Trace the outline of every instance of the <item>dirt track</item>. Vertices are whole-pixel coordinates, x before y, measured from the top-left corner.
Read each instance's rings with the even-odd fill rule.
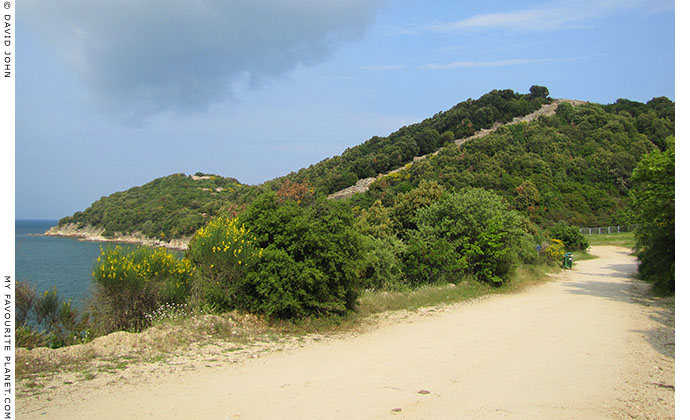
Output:
[[[360,335],[343,339],[333,339],[248,360],[238,364],[181,372],[133,381],[53,394],[50,401],[41,397],[18,401],[19,418],[64,419],[387,419],[595,419],[622,418],[655,419],[674,418],[674,319],[672,302],[645,297],[646,285],[628,278],[635,270],[635,261],[624,248],[596,247],[592,251],[601,258],[577,263],[575,269],[550,282],[515,295],[504,295],[412,314]]]

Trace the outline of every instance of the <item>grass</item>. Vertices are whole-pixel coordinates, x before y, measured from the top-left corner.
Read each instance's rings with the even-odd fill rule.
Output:
[[[584,236],[589,240],[590,246],[596,246],[609,245],[625,247],[629,248],[633,248],[635,244],[634,232],[625,232],[623,233],[602,234],[592,235],[588,235]]]
[[[597,257],[588,253],[589,252],[581,251],[574,251],[573,254],[573,262],[575,263],[578,261],[596,259]]]
[[[557,271],[556,267],[544,264],[533,266],[523,266],[517,269],[509,281],[499,287],[492,286],[468,276],[457,284],[434,285],[424,286],[406,291],[394,292],[379,291],[365,292],[360,299],[360,304],[357,311],[356,318],[363,321],[369,316],[388,311],[407,310],[416,310],[423,307],[436,306],[456,303],[473,299],[490,294],[496,294],[513,293],[524,289],[530,286],[545,282],[548,278],[547,273]]]
[[[623,233],[602,234],[590,235],[585,236],[588,240],[591,246],[618,246],[633,249],[635,244],[634,232],[625,232]],[[573,261],[580,261],[598,258],[584,251],[575,251],[573,254]]]
[[[490,293],[498,289],[468,277],[456,285],[452,283],[445,285],[426,285],[415,289],[391,292],[387,291],[367,291],[362,294],[357,311],[358,317],[364,317],[388,311],[407,310],[414,310],[424,307],[457,302],[474,298]]]

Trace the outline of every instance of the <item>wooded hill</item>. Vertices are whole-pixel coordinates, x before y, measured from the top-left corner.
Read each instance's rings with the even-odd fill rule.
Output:
[[[666,137],[674,136],[674,104],[666,98],[657,98],[645,104],[621,100],[612,105],[585,104],[576,106],[566,103],[560,104],[554,116],[540,117],[537,121],[501,127],[488,136],[468,141],[459,148],[454,145],[445,146],[437,155],[416,163],[407,169],[379,179],[372,185],[367,193],[353,197],[353,201],[362,208],[368,208],[376,200],[381,200],[384,207],[392,206],[423,180],[435,181],[450,191],[466,187],[476,187],[495,191],[505,199],[511,207],[525,213],[538,225],[546,227],[560,221],[576,226],[594,226],[630,223],[630,215],[628,195],[633,170],[644,155],[656,149],[666,150]]]
[[[547,227],[560,220],[578,226],[626,223],[629,217],[627,194],[633,170],[644,154],[656,149],[665,150],[667,137],[675,133],[675,104],[667,98],[654,98],[645,104],[621,99],[610,105],[589,104],[574,106],[566,103],[559,105],[556,115],[531,122],[502,127],[485,137],[468,141],[458,149],[453,140],[470,136],[478,130],[528,114],[551,100],[545,87],[533,86],[528,94],[519,94],[509,90],[494,90],[476,100],[470,99],[419,123],[404,127],[386,137],[374,137],[360,145],[348,149],[342,154],[258,186],[241,185],[236,179],[198,173],[194,176],[175,174],[99,199],[83,211],[60,220],[60,226],[72,223],[105,228],[105,234],[141,232],[150,237],[169,239],[190,235],[221,211],[237,213],[267,189],[290,195],[324,195],[355,184],[358,179],[376,176],[402,166],[414,158],[442,148],[438,155],[413,164],[407,169],[376,181],[367,193],[356,195],[348,201],[358,214],[374,205],[392,208],[403,200],[424,181],[435,181],[448,193],[466,187],[479,187],[494,191],[504,198],[509,207],[524,213],[537,225]]]
[[[102,197],[82,212],[60,219],[58,226],[74,223],[80,227],[92,226],[105,228],[104,236],[111,236],[117,232],[124,234],[140,232],[149,237],[167,240],[191,235],[222,209],[231,209],[241,205],[254,197],[257,187],[240,184],[237,179],[224,177],[217,175],[198,173],[194,175],[176,174],[156,179],[142,186],[134,187],[122,192],[116,192],[106,197]]]

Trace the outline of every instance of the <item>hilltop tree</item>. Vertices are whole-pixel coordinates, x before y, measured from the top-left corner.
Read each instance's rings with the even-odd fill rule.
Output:
[[[534,85],[530,87],[529,92],[530,90],[530,95],[535,98],[547,98],[549,95],[549,91],[547,87],[536,85]]]

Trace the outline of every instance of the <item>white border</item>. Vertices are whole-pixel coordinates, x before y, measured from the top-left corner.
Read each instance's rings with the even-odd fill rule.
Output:
[[[0,222],[0,274],[2,282],[2,319],[3,323],[2,354],[2,402],[0,411],[3,418],[15,418],[15,356],[14,310],[15,252],[14,240],[15,218],[15,95],[16,61],[15,49],[16,39],[16,25],[15,12],[16,0],[3,0],[2,13],[2,58],[0,76],[0,141],[2,149],[0,156],[0,163],[2,182],[2,222]]]

